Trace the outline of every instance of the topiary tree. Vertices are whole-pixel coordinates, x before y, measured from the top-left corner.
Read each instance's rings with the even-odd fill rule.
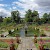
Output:
[[[12,34],[11,30],[7,31],[10,33],[8,34]]]
[[[20,37],[16,37],[16,42],[19,43],[22,41],[18,38]]]
[[[34,43],[37,43],[37,38],[35,36],[34,41]]]

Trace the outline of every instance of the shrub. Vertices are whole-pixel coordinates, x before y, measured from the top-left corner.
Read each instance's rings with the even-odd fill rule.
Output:
[[[3,33],[2,35],[1,33],[1,37],[4,37]]]
[[[37,38],[35,36],[34,41],[34,43],[37,43]]]
[[[27,30],[25,30],[25,34],[27,34]]]
[[[37,37],[36,33],[35,35],[34,33],[34,37]]]
[[[10,33],[8,34],[12,34],[11,30],[7,31]]]
[[[41,34],[41,37],[45,37],[46,35],[45,34]]]

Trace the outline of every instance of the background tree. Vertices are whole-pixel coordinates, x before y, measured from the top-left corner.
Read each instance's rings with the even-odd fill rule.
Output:
[[[48,15],[49,14],[45,13],[43,15],[43,22],[46,23],[47,23],[48,19]]]
[[[32,13],[32,16],[33,22],[37,22],[39,18],[39,14],[37,10],[36,12],[35,9]]]
[[[25,16],[26,21],[29,22],[37,22],[39,18],[39,16],[38,11],[35,11],[35,9],[32,13],[32,10],[29,9],[26,13]]]
[[[7,17],[3,19],[3,22],[6,24],[8,24],[12,22],[11,17]]]
[[[48,22],[50,25],[50,12],[48,15]]]
[[[12,20],[17,23],[21,22],[20,21],[20,15],[19,11],[12,11],[11,14]]]
[[[46,13],[44,13],[43,16],[43,18],[46,18],[44,19],[48,18],[48,14]]]
[[[0,16],[0,23],[3,22],[3,18],[4,17]]]
[[[26,11],[25,18],[26,22],[32,22],[32,17],[31,19],[32,11],[29,9],[30,10]]]

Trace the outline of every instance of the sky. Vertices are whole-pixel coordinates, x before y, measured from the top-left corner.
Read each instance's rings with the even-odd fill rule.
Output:
[[[5,17],[10,17],[11,15],[11,11],[16,10],[18,10],[20,12],[20,16],[23,17],[21,18],[26,17],[24,16],[27,10],[30,9],[33,11],[35,10],[38,11],[39,15],[40,13],[40,18],[45,12],[48,13],[50,12],[50,0],[0,0],[0,17],[1,15]]]

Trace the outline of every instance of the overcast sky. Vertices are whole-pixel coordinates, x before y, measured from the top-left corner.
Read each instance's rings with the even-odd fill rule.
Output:
[[[23,16],[24,18],[25,12],[26,11],[29,9],[33,10],[37,10],[39,12],[40,16],[44,13],[47,12],[45,13],[49,13],[50,11],[50,0],[0,0],[0,15],[6,16],[10,16],[11,15],[11,11],[14,10],[18,10],[20,13],[22,18]]]

